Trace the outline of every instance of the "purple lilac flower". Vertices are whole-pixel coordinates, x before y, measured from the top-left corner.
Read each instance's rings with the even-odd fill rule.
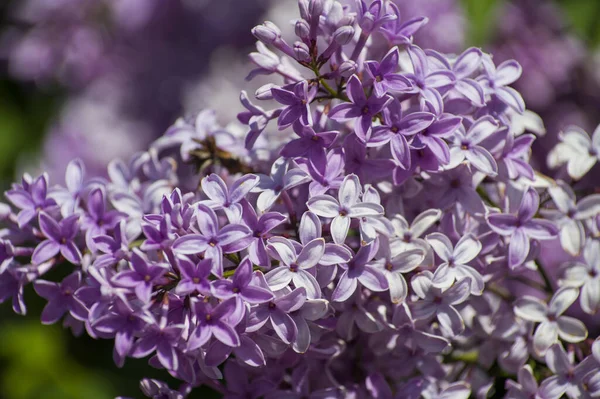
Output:
[[[235,347],[240,346],[240,338],[234,327],[240,323],[245,314],[245,309],[241,308],[235,298],[230,298],[213,307],[200,300],[194,302],[194,307],[198,320],[196,327],[192,333],[188,342],[188,349],[193,350],[205,345],[212,337],[231,347]]]
[[[587,337],[587,330],[584,324],[579,320],[562,314],[575,302],[579,294],[577,288],[565,287],[557,291],[547,305],[542,301],[534,297],[527,296],[517,299],[514,310],[516,315],[526,320],[541,323],[536,329],[533,339],[533,343],[535,351],[542,355],[554,344],[558,341],[558,337],[568,342],[579,342],[583,340]]]
[[[224,181],[217,175],[213,173],[202,180],[201,184],[203,192],[210,198],[203,203],[214,210],[224,210],[230,222],[235,223],[239,221],[242,213],[242,206],[238,203],[258,184],[259,178],[251,174],[246,175],[239,179],[232,185],[231,189],[228,189]]]
[[[81,284],[82,277],[80,272],[74,272],[63,280],[60,284],[42,280],[38,280],[33,284],[37,294],[44,298],[48,301],[42,312],[41,319],[43,324],[53,324],[62,318],[66,312],[77,319],[82,321],[86,320],[88,311],[84,304],[76,297],[75,293]]]
[[[137,297],[147,304],[151,299],[153,286],[163,280],[163,277],[167,270],[165,265],[159,264],[154,264],[148,261],[143,254],[138,250],[134,250],[130,262],[132,270],[123,271],[115,275],[112,280],[116,284],[125,287],[133,289]]]
[[[39,222],[40,228],[46,239],[37,246],[32,256],[32,261],[37,264],[41,263],[56,256],[59,252],[63,256],[70,262],[74,264],[80,264],[82,257],[81,252],[73,240],[77,234],[79,216],[75,214],[57,222],[47,214],[42,212],[39,216]]]
[[[286,106],[278,117],[278,125],[281,130],[292,125],[295,121],[299,121],[302,125],[307,126],[312,125],[312,115],[310,111],[309,105],[314,98],[316,92],[312,86],[309,90],[306,80],[296,84],[289,90],[274,87],[271,90],[273,97],[276,101]]]
[[[348,81],[347,86],[347,94],[351,103],[342,103],[333,108],[329,113],[329,117],[337,122],[354,121],[354,129],[357,136],[362,142],[368,142],[372,131],[372,119],[375,115],[383,110],[392,100],[392,96],[385,96],[381,97],[373,96],[367,97],[364,92],[363,86],[357,76],[353,75]]]
[[[588,239],[583,249],[583,258],[584,262],[580,261],[569,262],[563,265],[564,270],[564,276],[561,282],[566,285],[580,288],[580,303],[583,310],[589,314],[595,314],[600,308],[600,290],[598,289],[600,281],[600,242]]]
[[[261,192],[257,201],[257,207],[262,212],[269,210],[281,195],[287,191],[299,185],[306,183],[311,179],[302,170],[296,169],[289,170],[289,162],[283,158],[279,158],[273,165],[271,169],[271,176],[260,174],[258,186],[253,190]]]
[[[213,265],[212,272],[218,276],[223,275],[223,254],[234,253],[249,246],[251,241],[251,232],[245,225],[239,224],[229,224],[220,229],[217,217],[213,210],[204,205],[198,205],[198,211],[196,217],[200,234],[189,234],[179,238],[173,242],[173,250],[178,253],[183,254],[195,254],[204,253],[206,258],[212,259]]]
[[[490,117],[483,117],[473,123],[466,132],[459,128],[454,134],[454,145],[450,150],[451,165],[457,165],[465,160],[467,160],[471,166],[483,173],[490,176],[496,176],[498,168],[496,161],[490,152],[484,147],[479,144],[497,131],[499,125]]]
[[[17,216],[19,225],[21,228],[26,225],[42,211],[49,211],[57,204],[52,198],[48,198],[48,175],[42,174],[33,181],[29,178],[23,178],[21,185],[14,185],[12,190],[6,191],[6,197],[16,206],[21,209]]]
[[[489,225],[492,230],[501,235],[510,237],[508,260],[509,266],[513,269],[523,264],[530,250],[530,239],[536,239],[540,240],[549,239],[557,236],[558,231],[555,225],[547,221],[533,218],[539,207],[539,196],[534,188],[528,188],[524,193],[523,197],[516,216],[511,214],[490,214],[487,219]]]
[[[356,291],[360,284],[372,291],[379,292],[389,289],[387,277],[382,270],[376,267],[375,263],[370,262],[375,255],[378,249],[377,242],[361,247],[354,257],[349,262],[338,265],[345,270],[341,275],[335,289],[332,294],[332,301],[342,302],[346,300]]]
[[[399,52],[397,48],[394,48],[389,51],[380,63],[376,61],[367,61],[365,64],[366,70],[373,82],[374,91],[377,97],[382,97],[389,92],[408,92],[412,91],[412,84],[407,78],[400,74],[394,73],[397,71],[399,62]]]
[[[264,303],[273,299],[273,293],[257,285],[252,284],[252,274],[253,276],[252,264],[248,258],[244,258],[240,263],[236,269],[231,280],[225,279],[218,280],[212,283],[212,291],[217,298],[226,299],[233,297],[238,297],[251,304],[257,304]]]

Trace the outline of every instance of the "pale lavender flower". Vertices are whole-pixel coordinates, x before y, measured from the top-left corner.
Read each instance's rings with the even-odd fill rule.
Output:
[[[557,342],[559,337],[567,342],[574,343],[583,341],[587,336],[587,330],[585,325],[579,320],[562,314],[574,303],[579,294],[578,288],[566,287],[562,287],[553,296],[548,304],[532,296],[525,296],[520,298],[515,301],[514,308],[515,314],[522,319],[534,322],[540,323],[535,332],[533,338],[533,346],[536,352],[541,355],[545,354],[550,347]]]
[[[413,277],[410,284],[420,300],[412,303],[411,309],[416,320],[429,320],[435,316],[439,322],[441,330],[445,336],[452,337],[461,333],[465,328],[464,320],[454,306],[462,303],[469,297],[471,283],[468,277],[460,280],[445,290],[434,287],[432,282],[433,278],[433,274],[429,271],[424,271]]]
[[[349,262],[338,265],[344,270],[331,296],[331,301],[340,302],[347,300],[358,289],[359,284],[372,291],[377,292],[385,291],[389,288],[386,276],[382,270],[377,267],[376,263],[371,261],[377,252],[379,243],[375,242],[361,247],[354,257]]]
[[[380,243],[378,257],[376,263],[381,268],[387,279],[392,303],[401,303],[406,299],[408,292],[408,287],[405,279],[402,273],[407,273],[412,271],[423,262],[425,253],[422,249],[418,248],[402,251],[398,251],[398,246],[393,246],[385,236],[378,239]]]
[[[397,16],[392,21],[388,21],[383,24],[380,31],[391,45],[406,45],[412,43],[412,36],[422,27],[428,22],[428,18],[424,16],[415,17],[401,23],[400,12],[397,6],[392,2],[388,2],[386,5],[388,13]]]
[[[352,218],[359,218],[365,216],[374,216],[383,214],[383,207],[379,204],[367,202],[359,202],[359,198],[362,190],[357,175],[348,175],[344,180],[338,191],[338,200],[329,195],[321,195],[310,198],[306,205],[312,212],[321,217],[332,218],[330,230],[335,243],[340,244],[344,243],[350,227],[350,222]]]
[[[257,200],[257,207],[260,212],[264,212],[270,209],[280,196],[288,190],[310,181],[310,177],[305,172],[300,169],[293,169],[289,170],[289,161],[282,158],[280,158],[273,163],[270,176],[262,174],[258,175],[260,180],[257,186],[253,191],[261,193]]]
[[[579,180],[597,163],[600,158],[600,125],[596,128],[591,137],[582,129],[574,126],[569,126],[563,132],[559,133],[559,138],[560,142],[552,149],[548,155],[548,167],[555,168],[566,163],[568,175],[575,180]]]
[[[437,288],[446,289],[452,286],[455,281],[459,281],[465,278],[469,278],[471,286],[470,290],[472,295],[482,295],[484,287],[484,280],[480,273],[475,269],[467,264],[477,257],[482,248],[481,244],[475,237],[470,234],[463,235],[454,247],[448,237],[440,233],[431,233],[426,238],[428,243],[443,262],[438,266],[433,275],[432,280],[432,285]]]
[[[549,187],[548,191],[558,209],[554,210],[550,209],[543,209],[539,211],[545,217],[555,222],[559,229],[559,236],[562,247],[571,255],[576,256],[580,254],[586,239],[585,231],[583,221],[591,219],[600,213],[600,194],[593,194],[585,197],[578,201],[574,192],[566,183],[559,181],[556,186]]]
[[[250,174],[245,175],[233,183],[231,188],[229,189],[221,177],[214,173],[202,179],[201,186],[204,193],[209,199],[201,202],[214,210],[223,210],[231,223],[238,223],[242,215],[242,208],[240,201],[257,185],[259,180],[258,176]]]
[[[278,296],[273,300],[265,304],[260,305],[251,313],[248,323],[247,331],[250,332],[256,331],[263,327],[268,322],[280,339],[287,344],[290,344],[297,339],[298,329],[293,319],[289,314],[302,308],[307,299],[305,288],[297,288],[293,290]]]
[[[450,168],[462,162],[466,159],[470,165],[481,172],[493,177],[497,175],[498,168],[495,160],[489,150],[479,144],[496,132],[499,128],[498,124],[491,116],[486,116],[477,120],[470,126],[466,132],[461,128],[455,131],[453,138],[453,145],[450,150],[450,165],[446,166]]]
[[[561,282],[566,285],[581,288],[580,299],[580,303],[583,310],[589,314],[595,314],[600,308],[600,242],[596,240],[588,239],[583,249],[583,256],[584,262],[578,261],[569,262],[563,265],[564,271],[564,276]]]
[[[182,257],[177,262],[181,277],[181,279],[178,283],[175,292],[179,295],[188,295],[196,292],[209,297],[211,293],[211,286],[210,281],[208,278],[211,273],[212,267],[212,259],[204,259],[195,264],[186,258]]]
[[[546,352],[545,359],[547,364],[551,371],[556,374],[546,379],[542,384],[542,389],[552,393],[556,397],[561,397],[564,393],[571,399],[583,398],[588,388],[584,386],[584,377],[591,371],[597,368],[592,358],[588,357],[578,364],[574,364],[573,353],[570,357],[565,351],[561,344],[555,344]]]
[[[520,113],[525,112],[525,105],[522,96],[514,89],[508,86],[516,81],[521,75],[522,69],[519,63],[514,60],[508,60],[496,66],[491,58],[487,55],[483,57],[483,66],[486,73],[478,79],[482,84],[486,93],[495,96],[503,103]]]
[[[438,93],[442,94],[453,87],[456,79],[453,72],[449,70],[431,70],[426,53],[422,49],[414,45],[410,45],[407,50],[413,67],[413,73],[407,74],[407,76],[424,100],[434,103],[439,101],[436,98]]]
[[[558,230],[553,223],[542,219],[533,218],[539,207],[539,196],[535,189],[530,187],[525,191],[516,215],[508,214],[490,214],[487,218],[490,228],[497,233],[504,236],[510,236],[510,240],[508,258],[508,263],[510,268],[514,269],[523,264],[530,250],[530,239],[535,239],[542,240],[554,238],[558,235]]]
[[[506,386],[508,390],[506,398],[509,399],[528,399],[532,398],[541,399],[550,399],[558,397],[562,394],[546,384],[543,384],[540,388],[533,374],[533,371],[530,365],[524,365],[518,372],[518,382],[511,380],[506,381]]]
[[[314,276],[309,270],[314,268],[318,264],[325,252],[325,241],[321,238],[316,238],[307,243],[303,246],[298,243],[292,244],[292,242],[282,237],[274,237],[269,239],[267,247],[271,256],[280,262],[280,265],[268,272],[265,276],[270,288],[275,291],[281,290],[286,287],[292,282],[296,288],[304,287],[308,299],[319,299],[321,296],[321,291],[318,283]]]

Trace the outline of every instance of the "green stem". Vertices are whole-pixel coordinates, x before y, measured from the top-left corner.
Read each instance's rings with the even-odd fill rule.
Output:
[[[544,269],[538,260],[534,261],[540,274],[543,279],[546,286],[550,293],[554,292],[553,286],[549,277]]]

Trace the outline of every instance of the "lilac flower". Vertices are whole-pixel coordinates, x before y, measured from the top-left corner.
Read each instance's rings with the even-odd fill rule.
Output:
[[[187,295],[196,292],[209,297],[211,293],[211,286],[210,281],[208,278],[212,269],[212,259],[205,259],[195,264],[186,258],[178,258],[178,267],[181,275],[181,279],[174,291],[179,295]]]
[[[210,199],[202,203],[214,210],[223,209],[231,223],[236,223],[240,220],[242,213],[242,208],[240,201],[257,185],[259,180],[258,176],[250,174],[245,175],[239,179],[233,184],[229,190],[221,177],[214,173],[202,179],[201,184],[203,192]]]
[[[581,179],[600,159],[600,126],[596,128],[591,138],[586,132],[577,127],[569,126],[562,132],[559,135],[560,142],[554,147],[548,156],[548,164],[552,169],[566,163],[569,176],[577,180]]]
[[[437,206],[443,209],[454,206],[459,206],[472,215],[481,214],[485,213],[485,207],[481,198],[476,191],[474,184],[474,177],[465,165],[459,165],[459,166],[441,175],[434,176],[430,181],[438,191],[438,201]]]
[[[78,320],[85,321],[87,318],[88,311],[84,304],[74,295],[81,284],[82,277],[80,272],[74,272],[65,278],[60,284],[44,280],[38,280],[34,282],[34,288],[37,294],[46,299],[48,302],[42,311],[41,320],[43,324],[53,324],[62,318],[66,312]]]
[[[263,327],[268,321],[277,335],[284,343],[289,344],[296,340],[298,329],[295,323],[289,314],[300,309],[305,303],[307,298],[305,289],[301,287],[278,296],[273,300],[267,303],[259,305],[250,316],[247,329],[248,332],[256,331]]]
[[[289,170],[289,162],[283,158],[280,158],[273,163],[270,176],[260,174],[258,186],[253,191],[261,192],[257,200],[257,207],[260,212],[264,212],[271,208],[280,195],[295,187],[310,181],[310,177],[303,171],[299,169],[295,169]]]
[[[355,74],[348,80],[347,87],[347,93],[350,103],[342,103],[336,106],[329,112],[328,116],[332,119],[339,122],[354,121],[354,131],[358,138],[363,142],[368,142],[371,134],[372,118],[384,109],[392,101],[392,97],[388,96],[379,97],[375,96],[366,97],[362,84]]]
[[[74,159],[68,163],[65,172],[65,189],[56,186],[48,195],[61,205],[61,212],[64,217],[68,216],[74,213],[78,206],[81,199],[82,192],[85,187],[84,183],[85,171],[85,167],[83,161],[80,159]]]
[[[18,225],[21,228],[29,223],[32,219],[38,215],[40,211],[49,211],[56,206],[55,200],[48,197],[47,187],[48,185],[48,174],[42,174],[32,182],[29,176],[23,177],[21,185],[13,185],[13,189],[6,192],[6,196],[20,211],[17,216]]]
[[[380,31],[391,45],[407,45],[412,43],[412,36],[429,21],[427,17],[418,17],[412,18],[407,21],[401,22],[399,10],[395,3],[389,2],[386,5],[388,14],[392,14],[396,16],[396,18],[390,21],[385,22],[380,30]]]
[[[378,319],[376,314],[372,310],[365,308],[367,300],[368,299],[358,291],[351,295],[346,301],[340,302],[332,302],[332,307],[341,312],[337,320],[335,327],[336,333],[345,340],[350,341],[356,338],[360,331],[372,334],[383,330],[384,326],[382,322]]]
[[[481,250],[482,245],[476,238],[469,234],[463,236],[454,247],[448,237],[440,233],[432,233],[425,238],[438,256],[443,262],[438,266],[433,275],[431,284],[435,287],[443,289],[448,289],[457,281],[467,278],[470,280],[470,291],[472,295],[482,295],[484,287],[484,281],[480,273],[476,269],[466,264],[476,258]]]
[[[414,302],[412,308],[415,319],[422,320],[428,320],[434,316],[436,316],[440,324],[441,329],[445,336],[451,337],[455,336],[463,331],[465,327],[464,322],[460,314],[453,306],[463,303],[469,296],[471,283],[469,278],[464,278],[457,282],[449,288],[444,290],[434,287],[432,282],[433,278],[433,274],[428,271],[424,271],[413,277],[411,281],[412,288],[421,300]]]
[[[316,133],[313,128],[309,126],[305,126],[295,123],[294,126],[294,130],[300,137],[289,142],[281,150],[280,155],[287,158],[298,157],[307,157],[312,164],[325,161],[325,150],[331,146],[340,133],[336,131],[329,131]]]
[[[482,65],[483,55],[480,49],[471,47],[463,52],[448,68],[452,70],[456,79],[454,89],[476,106],[480,107],[485,105],[485,94],[479,82],[471,78],[478,69]],[[444,64],[447,64],[447,59],[438,53],[436,53],[436,58]]]
[[[221,299],[227,299],[236,296],[251,304],[258,304],[273,300],[273,294],[269,291],[257,285],[252,284],[252,264],[247,256],[240,262],[235,271],[231,280],[225,279],[218,280],[212,283],[214,296]]]
[[[523,264],[530,250],[530,239],[544,240],[553,238],[557,236],[558,231],[555,225],[549,221],[533,218],[539,206],[539,196],[534,188],[528,188],[524,194],[516,216],[511,214],[490,214],[487,218],[490,228],[497,233],[504,236],[510,236],[509,252],[508,257],[509,267],[514,269]]]
[[[316,238],[307,243],[303,246],[299,245],[293,245],[292,242],[284,238],[274,237],[268,240],[268,249],[272,257],[279,261],[280,265],[267,273],[265,277],[270,288],[275,291],[281,290],[286,287],[292,282],[296,288],[304,287],[308,299],[319,299],[321,296],[321,291],[318,283],[314,276],[308,271],[317,265],[325,253],[325,241],[321,238]]]
[[[87,212],[81,219],[81,226],[82,230],[86,231],[86,244],[92,251],[96,251],[96,244],[94,238],[97,236],[106,234],[107,230],[115,228],[115,227],[125,215],[115,210],[107,211],[106,206],[105,195],[102,189],[96,188],[89,193],[87,201]]]
[[[394,228],[395,235],[401,239],[397,241],[393,241],[393,245],[397,247],[401,250],[417,248],[421,249],[426,253],[425,265],[433,265],[433,254],[429,245],[425,240],[420,237],[436,223],[440,220],[442,213],[439,209],[429,209],[416,216],[410,225],[403,216],[398,213],[391,221]]]
[[[391,145],[392,155],[402,168],[409,169],[411,165],[410,148],[406,136],[410,137],[428,128],[435,120],[435,115],[427,112],[414,112],[408,115],[403,116],[402,108],[400,102],[395,98],[386,108],[383,112],[385,124],[374,128],[372,136],[366,143],[369,147],[382,145],[389,141]]]
[[[307,81],[303,81],[295,84],[289,90],[275,87],[270,90],[274,99],[280,103],[287,106],[282,111],[278,118],[278,125],[280,130],[284,129],[292,125],[295,121],[299,121],[302,125],[307,126],[312,125],[312,117],[310,109],[310,104],[314,99],[316,92],[314,86],[309,89]]]
[[[356,175],[348,175],[344,180],[338,192],[338,200],[329,195],[321,195],[310,198],[307,203],[308,209],[320,217],[333,218],[330,229],[334,242],[338,244],[344,243],[350,227],[351,218],[359,218],[365,216],[373,216],[383,214],[383,207],[379,204],[364,202],[358,202],[361,191],[360,181]]]
[[[146,378],[140,381],[140,388],[144,394],[148,397],[156,398],[173,399],[183,399],[187,396],[178,391],[170,389],[166,383],[153,379],[148,379]]]
[[[412,89],[412,84],[407,78],[400,74],[395,73],[398,68],[399,56],[399,52],[397,48],[392,48],[386,55],[380,63],[376,61],[368,61],[365,63],[366,71],[373,81],[373,87],[377,97],[383,97],[388,91],[401,92],[410,92]]]
[[[418,150],[428,149],[431,156],[440,164],[449,164],[451,155],[448,145],[443,138],[450,138],[456,131],[460,125],[462,119],[443,114],[422,131],[416,135],[411,146]],[[435,167],[431,167],[431,170],[437,170],[437,163]]]
[[[516,81],[522,73],[522,69],[518,62],[511,60],[506,61],[495,67],[492,59],[488,56],[483,56],[483,66],[486,74],[478,80],[484,85],[484,89],[487,94],[493,95],[503,103],[520,113],[525,112],[525,105],[522,97],[516,90],[508,86]]]
[[[407,273],[412,271],[422,263],[425,252],[421,249],[413,249],[400,252],[397,248],[392,249],[392,244],[387,242],[387,238],[381,237],[380,242],[377,264],[382,270],[386,277],[388,284],[392,303],[401,303],[406,299],[408,292],[408,287],[405,279],[402,273]]]
[[[507,135],[502,153],[498,161],[499,174],[510,179],[517,179],[521,176],[533,181],[535,177],[533,169],[524,158],[528,156],[532,144],[535,139],[535,136],[531,134],[524,134],[515,138],[511,132],[507,132]]]
[[[499,127],[497,122],[489,116],[485,116],[475,121],[465,133],[461,128],[455,131],[453,139],[454,145],[450,150],[450,155],[451,159],[449,168],[462,162],[466,159],[474,168],[487,175],[492,176],[496,176],[498,168],[495,159],[486,148],[480,145],[482,141],[488,138],[497,131]]]
[[[584,385],[584,377],[595,368],[597,373],[597,365],[594,365],[592,359],[588,358],[577,365],[574,365],[573,359],[568,356],[561,344],[554,344],[546,353],[545,357],[548,367],[556,374],[546,379],[542,384],[542,389],[552,393],[554,397],[560,397],[565,393],[570,399],[583,398],[587,389]]]
[[[589,314],[595,314],[600,308],[600,241],[588,239],[585,244],[583,251],[584,262],[577,261],[573,262],[569,262],[562,267],[565,267],[564,277],[561,281],[566,285],[581,288],[580,301],[581,306],[584,311]]]
[[[202,300],[196,300],[194,303],[195,314],[197,315],[198,322],[188,341],[188,349],[193,350],[203,346],[213,337],[228,346],[233,347],[240,346],[240,338],[234,327],[240,323],[245,314],[245,308],[239,306],[235,298],[231,298],[226,300],[214,307],[207,304]]]
[[[348,135],[344,141],[345,169],[346,174],[352,173],[357,175],[364,182],[376,180],[384,178],[390,175],[395,165],[394,160],[385,158],[377,158],[370,156],[364,143],[355,135]]]
[[[559,397],[563,394],[555,390],[548,384],[544,384],[540,387],[535,379],[531,365],[525,365],[518,371],[518,383],[511,380],[506,381],[506,387],[508,388],[507,399],[527,399],[531,398],[548,399]]]
[[[135,358],[142,358],[147,356],[155,351],[160,364],[168,370],[173,371],[178,369],[179,365],[179,353],[177,346],[182,334],[183,325],[171,323],[167,324],[166,310],[164,303],[161,308],[161,313],[157,320],[154,316],[151,323],[147,323],[141,337],[135,342],[130,355]]]
[[[292,347],[296,353],[306,353],[309,349],[312,339],[311,328],[315,329],[319,327],[313,322],[321,320],[329,311],[329,301],[322,299],[307,299],[301,309],[291,313],[291,316],[298,329],[298,334],[296,340],[293,342]]]
[[[514,305],[515,314],[522,319],[540,323],[534,334],[533,341],[533,345],[536,352],[541,355],[545,354],[548,349],[557,342],[559,337],[567,342],[574,343],[583,341],[587,336],[587,330],[584,324],[579,320],[562,314],[575,302],[579,294],[578,289],[570,287],[564,287],[557,290],[547,306],[543,301],[531,296],[525,296],[517,299]]]
[[[595,194],[584,197],[577,203],[576,196],[570,187],[563,182],[559,182],[556,186],[548,188],[548,192],[551,196],[558,209],[554,210],[546,209],[539,210],[545,217],[553,221],[558,225],[561,245],[571,255],[576,256],[580,253],[585,242],[585,232],[583,221],[588,220],[600,213],[600,194]]]
[[[121,300],[117,300],[110,313],[104,315],[95,320],[93,324],[94,329],[104,334],[114,334],[115,338],[115,342],[114,349],[123,363],[125,356],[129,355],[133,347],[135,338],[135,333],[142,331],[146,324],[154,322],[145,311],[136,311],[125,301]]]
[[[309,186],[309,192],[311,196],[315,196],[324,194],[330,189],[339,189],[344,177],[341,175],[344,168],[344,154],[338,149],[327,152],[327,157],[323,160],[317,158],[310,162],[306,163],[309,175],[313,179]]]
[[[371,291],[380,292],[387,290],[389,288],[388,281],[384,272],[377,267],[375,263],[370,262],[375,255],[378,249],[378,243],[375,242],[365,246],[362,246],[351,261],[339,265],[344,271],[340,277],[331,297],[331,301],[341,302],[346,300],[357,290],[359,283]]]
[[[413,68],[413,73],[405,75],[418,91],[422,98],[431,102],[438,102],[434,99],[438,92],[443,93],[453,87],[456,79],[453,72],[449,70],[439,70],[431,71],[427,56],[423,50],[417,46],[412,45],[407,48]]]
[[[252,205],[246,201],[242,201],[243,212],[242,215],[244,223],[252,230],[253,240],[248,248],[249,257],[251,262],[260,266],[269,267],[271,263],[266,248],[266,240],[270,237],[270,232],[286,220],[286,216],[277,212],[267,212],[258,217]]]
[[[66,218],[57,223],[55,220],[42,211],[39,215],[39,222],[40,228],[46,239],[37,245],[32,256],[32,263],[39,264],[54,257],[60,252],[63,257],[73,264],[80,264],[82,257],[81,253],[74,241],[78,231],[78,226],[79,215],[73,215]]]
[[[397,19],[396,15],[385,12],[384,5],[381,0],[374,0],[368,7],[364,0],[357,0],[357,9],[358,13],[357,18],[358,24],[366,34],[379,30],[384,24]]]
[[[151,300],[153,286],[163,281],[163,277],[167,270],[165,265],[152,263],[147,260],[141,251],[134,249],[132,254],[130,263],[132,270],[123,271],[115,275],[111,280],[122,287],[133,288],[137,297],[145,303],[147,303]]]
[[[247,226],[240,224],[229,224],[220,229],[218,220],[213,210],[204,205],[198,205],[198,211],[196,217],[199,229],[201,234],[190,234],[180,237],[174,241],[172,247],[175,252],[186,255],[204,253],[205,258],[212,259],[213,265],[212,272],[218,276],[222,276],[223,272],[223,254],[234,253],[246,248],[250,245],[252,239],[251,232]]]
[[[98,256],[94,262],[94,266],[100,268],[114,265],[123,259],[127,259],[130,253],[129,245],[138,235],[138,231],[129,229],[127,227],[127,222],[123,220],[113,229],[113,233],[111,236],[107,235],[98,235],[93,238],[96,249],[103,253],[103,255]]]

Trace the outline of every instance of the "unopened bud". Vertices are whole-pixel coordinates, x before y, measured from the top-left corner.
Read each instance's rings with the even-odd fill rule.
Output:
[[[339,75],[343,76],[344,77],[348,77],[357,72],[357,65],[355,61],[351,60],[346,60],[348,61],[345,61],[339,66],[338,71]]]
[[[342,26],[335,31],[333,35],[333,39],[337,44],[341,45],[345,45],[349,43],[352,39],[354,36],[354,28],[350,26]]]
[[[310,58],[310,56],[309,49],[307,45],[301,42],[295,42],[294,45],[294,50],[295,58],[299,61],[304,61]]]
[[[310,32],[310,27],[307,21],[305,20],[301,19],[297,21],[296,20],[295,29],[295,35],[302,39],[306,39],[309,38]]]
[[[252,29],[252,33],[257,39],[266,44],[272,44],[276,41],[281,38],[281,32],[277,26],[271,22],[267,21],[262,25],[258,25]]]

